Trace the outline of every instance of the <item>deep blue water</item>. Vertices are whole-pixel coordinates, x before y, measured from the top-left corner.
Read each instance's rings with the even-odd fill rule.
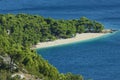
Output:
[[[39,49],[38,52],[39,53],[46,59],[51,63],[58,68],[60,72],[64,73],[69,72],[71,72],[75,74],[82,74],[85,78],[86,80],[90,78],[93,78],[93,80],[120,80],[120,41],[120,32],[115,32],[117,33],[111,34],[109,35],[101,38],[90,40],[82,42],[79,42],[62,46],[53,47],[49,48]]]
[[[106,37],[101,38],[93,40],[77,43],[61,46],[43,49],[38,50],[39,53],[52,64],[57,67],[59,71],[63,73],[70,72],[77,74],[82,74],[86,79],[89,78],[93,78],[93,80],[120,80],[120,32],[118,32],[113,34]],[[15,14],[20,13],[24,13],[41,15],[45,17],[52,17],[56,19],[69,19],[78,18],[82,16],[85,16],[91,19],[93,19],[97,20],[101,22],[105,25],[106,28],[120,29],[120,0],[11,0],[0,0],[0,13],[13,13]]]

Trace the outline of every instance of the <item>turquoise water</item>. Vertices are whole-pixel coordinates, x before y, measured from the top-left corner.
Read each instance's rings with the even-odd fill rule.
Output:
[[[84,79],[93,78],[93,80],[120,80],[120,31],[111,35],[104,37],[86,41],[82,42],[79,42],[67,45],[60,46],[42,49],[37,50],[39,54],[40,54],[52,64],[57,67],[59,71],[63,73],[70,72],[77,74],[81,74],[86,77]],[[20,13],[25,13],[41,15],[45,17],[52,17],[56,19],[69,19],[78,18],[82,16],[85,16],[91,19],[94,19],[101,22],[105,25],[106,28],[120,29],[120,0],[72,0],[11,0],[0,0],[0,13],[11,13],[15,14]]]

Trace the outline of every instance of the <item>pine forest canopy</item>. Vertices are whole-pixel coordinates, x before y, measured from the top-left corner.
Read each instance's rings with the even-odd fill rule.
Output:
[[[0,80],[12,80],[9,76],[13,73],[17,72],[17,71],[21,71],[24,69],[26,69],[28,73],[36,76],[42,79],[44,78],[44,80],[83,80],[83,77],[79,75],[74,75],[70,73],[64,74],[59,73],[59,72],[55,67],[48,63],[48,61],[44,60],[41,56],[37,54],[35,50],[31,50],[30,48],[31,46],[36,44],[39,42],[51,41],[56,39],[63,38],[70,38],[75,36],[77,32],[78,33],[82,33],[93,32],[91,33],[97,32],[101,32],[104,28],[104,26],[100,23],[96,21],[91,20],[85,17],[79,18],[81,19],[63,20],[56,20],[52,18],[45,18],[41,16],[37,15],[21,14],[14,15],[12,14],[0,14],[0,74],[3,74],[4,76],[4,77],[0,75]],[[11,61],[17,65],[17,70],[16,69],[11,72],[11,67],[8,67],[12,65],[10,64],[5,63],[3,59],[1,59],[5,56],[7,56],[11,58]]]

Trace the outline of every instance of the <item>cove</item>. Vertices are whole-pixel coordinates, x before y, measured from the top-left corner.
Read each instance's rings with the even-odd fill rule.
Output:
[[[56,67],[57,67],[60,72],[63,73],[71,72],[75,74],[82,74],[85,78],[86,79],[92,78],[94,80],[119,80],[120,76],[119,77],[120,70],[119,72],[120,61],[119,56],[120,58],[120,44],[119,42],[120,32],[117,32],[113,34],[108,36],[97,39],[85,41],[86,42],[79,42],[66,45],[53,47],[40,49],[37,49],[37,52],[40,54],[47,60]]]

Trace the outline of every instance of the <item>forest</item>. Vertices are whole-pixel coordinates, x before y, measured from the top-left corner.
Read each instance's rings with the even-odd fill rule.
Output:
[[[51,18],[45,18],[41,16],[37,15],[23,14],[0,14],[0,80],[18,80],[21,78],[17,77],[11,78],[11,76],[12,74],[20,72],[33,75],[37,78],[44,80],[83,80],[83,77],[80,75],[75,75],[71,73],[61,74],[53,65],[49,64],[49,62],[44,59],[38,54],[37,54],[36,50],[32,50],[30,49],[31,47],[39,42],[43,42],[56,40],[57,39],[64,38],[64,39],[73,37],[77,34],[75,33],[97,33],[101,32],[104,28],[104,26],[100,23],[94,20],[91,20],[85,17],[81,17],[80,19],[62,20],[64,19],[59,20]]]

